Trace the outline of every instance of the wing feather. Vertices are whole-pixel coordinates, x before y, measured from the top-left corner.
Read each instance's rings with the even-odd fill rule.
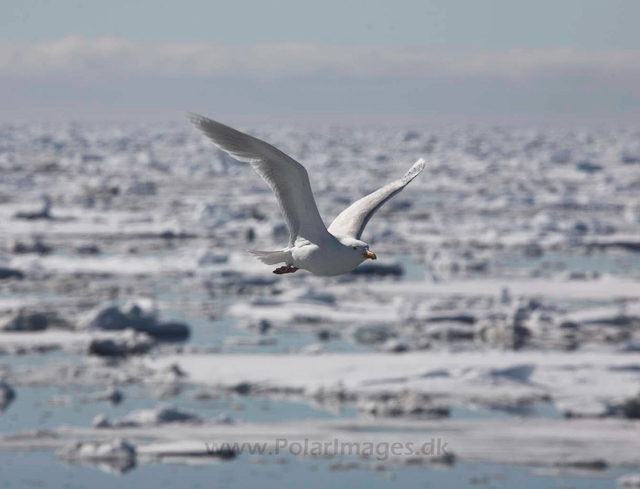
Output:
[[[339,214],[329,227],[327,231],[336,236],[349,237],[360,239],[365,227],[375,212],[390,199],[398,193],[418,175],[423,171],[426,165],[426,160],[420,158],[403,177],[390,183],[353,203],[349,207]]]
[[[219,148],[240,161],[250,163],[253,168],[267,183],[274,192],[290,232],[290,246],[294,245],[296,238],[299,236],[317,244],[325,239],[328,233],[319,213],[312,191],[307,171],[302,165],[270,144],[200,115],[188,113],[186,118],[199,129]]]

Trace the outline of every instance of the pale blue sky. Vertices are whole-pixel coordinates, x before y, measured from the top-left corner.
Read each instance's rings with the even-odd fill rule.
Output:
[[[1,0],[0,13],[0,117],[119,116],[152,113],[179,117],[183,110],[203,111],[213,116],[278,117],[373,120],[397,116],[433,118],[564,118],[584,120],[632,120],[640,118],[640,0],[414,0],[376,1],[349,0],[297,1],[126,0],[94,1],[66,0]]]
[[[90,37],[113,36],[136,40],[173,41],[212,41],[234,45],[292,41],[339,45],[430,46],[492,48],[531,47],[577,47],[589,49],[639,49],[640,0],[473,0],[324,0],[320,1],[278,0],[256,1],[230,0],[225,2],[206,0],[116,0],[100,1],[68,0],[3,0],[0,4],[0,34],[7,39],[43,40],[73,35]]]

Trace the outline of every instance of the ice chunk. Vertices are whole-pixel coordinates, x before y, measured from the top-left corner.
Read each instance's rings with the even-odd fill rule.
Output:
[[[162,404],[152,409],[148,409],[135,411],[122,418],[113,421],[112,426],[117,428],[126,427],[151,426],[156,426],[173,423],[184,423],[199,424],[204,421],[197,413],[168,405]]]
[[[135,467],[136,463],[136,447],[129,441],[122,439],[116,439],[111,441],[104,442],[82,441],[62,449],[57,452],[58,458],[73,462],[84,462],[94,464],[107,471],[118,473],[123,473]]]
[[[15,399],[16,395],[14,390],[4,381],[0,381],[0,411],[4,410]]]

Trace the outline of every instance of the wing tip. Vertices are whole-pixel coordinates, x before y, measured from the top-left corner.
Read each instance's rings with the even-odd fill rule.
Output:
[[[403,180],[407,183],[414,179],[418,175],[426,168],[427,162],[425,158],[420,158],[409,170],[404,176]]]
[[[200,115],[193,112],[187,111],[184,115],[187,120],[194,125],[198,127],[207,119],[205,117]]]

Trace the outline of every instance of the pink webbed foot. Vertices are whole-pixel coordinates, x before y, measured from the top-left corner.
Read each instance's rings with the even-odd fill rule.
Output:
[[[283,266],[273,271],[274,274],[283,275],[281,274],[294,273],[299,269],[295,267],[291,266]]]

